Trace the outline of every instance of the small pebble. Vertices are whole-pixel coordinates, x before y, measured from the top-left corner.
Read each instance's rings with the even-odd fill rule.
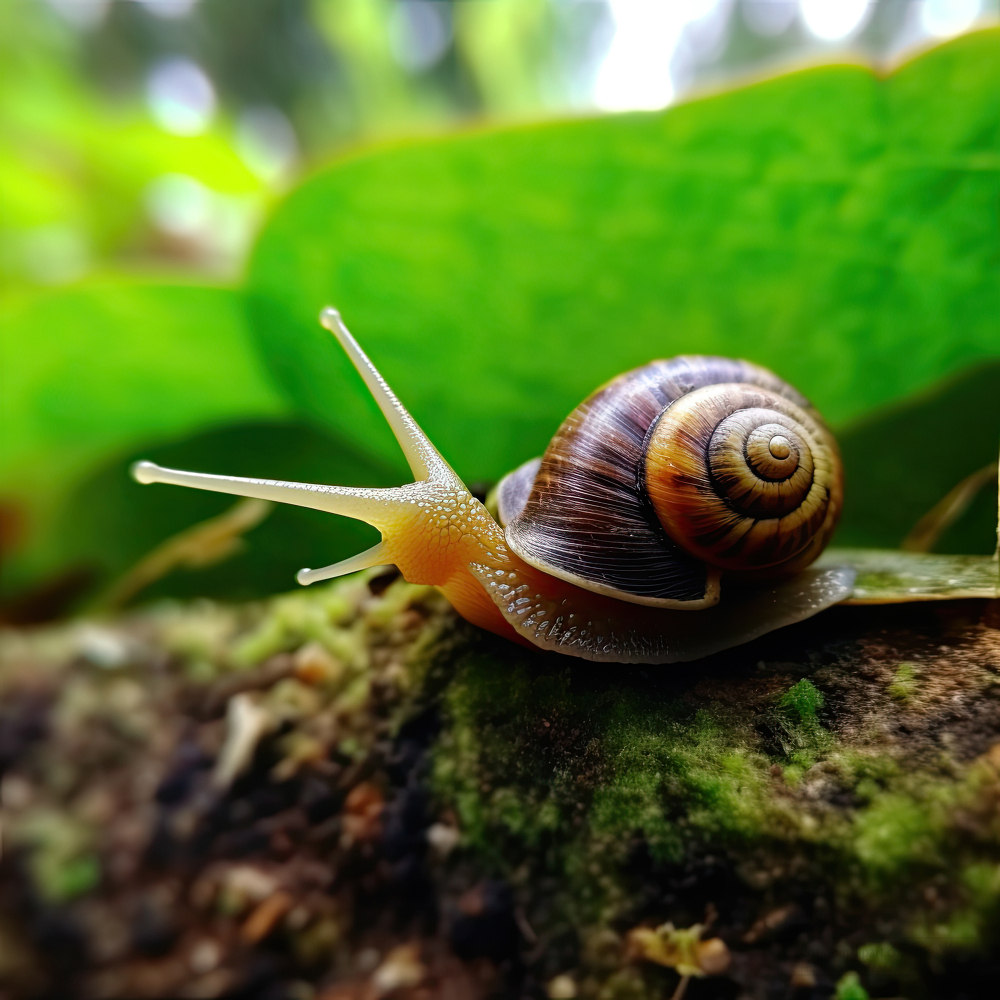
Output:
[[[790,984],[792,988],[814,988],[817,984],[817,979],[815,970],[813,966],[806,962],[799,962],[794,967],[791,975]]]
[[[427,974],[426,968],[420,960],[419,947],[414,944],[406,944],[392,950],[374,972],[371,982],[377,996],[385,996],[398,990],[416,987],[423,981]]]
[[[556,976],[547,983],[546,990],[547,994],[550,1000],[571,1000],[577,996],[577,989],[576,984],[572,977],[566,974],[562,974]]]
[[[203,939],[195,944],[191,951],[189,963],[193,972],[200,975],[210,972],[219,965],[222,955],[218,942],[213,939]]]
[[[428,842],[435,854],[442,859],[447,858],[460,841],[461,834],[457,827],[447,824],[438,822],[428,828],[425,835]]]

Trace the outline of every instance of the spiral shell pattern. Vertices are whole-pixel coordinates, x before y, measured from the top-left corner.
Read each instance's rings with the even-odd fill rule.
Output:
[[[679,398],[665,408],[648,435],[643,474],[648,497],[666,533],[686,551],[709,564],[728,571],[757,570],[792,571],[809,563],[827,542],[839,515],[841,500],[840,465],[835,442],[816,414],[791,400],[754,384],[726,383],[701,387]]]

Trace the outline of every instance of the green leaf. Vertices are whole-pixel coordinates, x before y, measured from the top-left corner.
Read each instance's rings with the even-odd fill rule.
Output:
[[[542,450],[560,421],[583,397],[608,378],[656,357],[700,351],[746,357],[772,368],[811,397],[836,427],[999,352],[996,201],[1000,171],[1000,67],[997,31],[985,31],[943,44],[883,79],[858,65],[808,69],[666,111],[469,133],[366,151],[320,172],[291,195],[270,220],[252,258],[249,292],[254,331],[279,381],[299,409],[368,453],[401,466],[394,443],[348,364],[315,319],[321,306],[334,303],[390,382],[457,470],[468,479],[491,479]],[[919,468],[894,487],[904,492]]]
[[[845,467],[846,503],[834,544],[852,547],[897,547],[919,519],[964,478],[997,459],[1000,436],[1000,360],[971,368],[921,394],[871,414],[837,434]],[[971,507],[934,547],[940,552],[992,554],[997,544],[997,487],[995,476],[991,488],[981,490]]]
[[[856,604],[904,603],[913,601],[970,598],[1000,598],[1000,567],[994,557],[979,555],[943,555],[893,550],[834,548],[825,551],[816,564],[817,569],[850,566],[857,572],[853,594],[843,603]]]
[[[5,576],[24,576],[58,562],[50,519],[68,491],[95,465],[142,442],[174,438],[206,425],[280,414],[286,407],[271,387],[247,339],[241,297],[228,290],[195,286],[138,284],[119,281],[32,297],[11,306],[0,326],[3,390],[0,394],[0,499],[26,518],[23,562],[5,569]]]

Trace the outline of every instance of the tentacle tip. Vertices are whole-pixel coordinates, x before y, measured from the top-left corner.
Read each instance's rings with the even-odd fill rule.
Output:
[[[160,470],[159,466],[149,461],[142,460],[132,464],[130,471],[132,478],[141,484],[147,485],[158,481],[157,474]]]
[[[296,573],[296,581],[302,586],[309,586],[313,581],[313,571],[309,568],[303,568]]]
[[[322,309],[320,313],[319,320],[322,326],[333,332],[338,332],[342,325],[342,321],[340,311],[330,305]]]

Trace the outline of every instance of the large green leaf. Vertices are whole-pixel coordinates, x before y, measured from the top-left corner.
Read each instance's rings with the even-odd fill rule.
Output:
[[[20,512],[25,522],[20,562],[5,566],[5,582],[60,563],[50,519],[69,489],[97,464],[142,442],[173,438],[207,425],[283,413],[285,405],[273,390],[248,341],[241,297],[228,290],[193,286],[137,284],[119,280],[33,297],[11,306],[0,325],[3,386],[0,395],[0,500]]]
[[[919,519],[963,479],[997,459],[1000,442],[1000,360],[971,368],[923,393],[871,414],[840,432],[839,438],[845,469],[847,500],[834,544],[855,547],[868,546],[881,547],[898,546]],[[941,552],[992,554],[997,543],[997,483],[994,475],[991,486],[980,491],[970,508],[934,547]]]
[[[493,478],[542,449],[560,420],[594,387],[624,369],[679,352],[710,352],[747,357],[774,369],[812,397],[835,425],[842,425],[983,358],[1000,355],[996,201],[1000,171],[1000,63],[996,30],[957,39],[912,61],[884,80],[861,66],[829,66],[802,71],[665,111],[470,133],[367,151],[319,173],[292,194],[269,221],[252,259],[249,288],[254,331],[283,388],[302,411],[381,459],[397,460],[391,439],[347,363],[315,321],[320,306],[335,303],[395,389],[463,476]]]

